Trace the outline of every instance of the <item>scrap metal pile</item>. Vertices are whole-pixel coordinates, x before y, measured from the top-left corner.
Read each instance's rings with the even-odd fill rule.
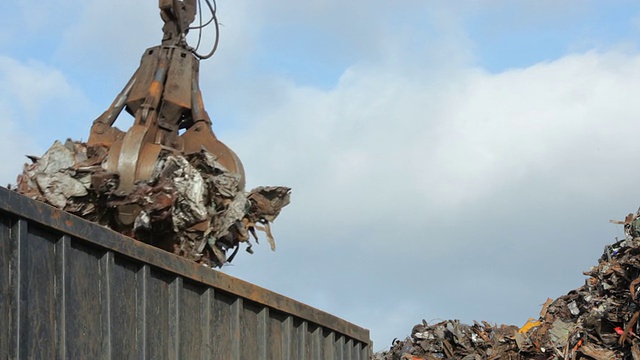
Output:
[[[161,152],[150,179],[136,182],[133,191],[127,194],[118,191],[119,174],[105,170],[105,164],[108,159],[109,149],[106,145],[94,145],[68,140],[65,144],[57,142],[40,158],[30,157],[33,163],[25,166],[22,174],[18,176],[16,191],[31,198],[45,202],[73,214],[106,226],[138,239],[158,246],[192,260],[214,267],[219,267],[232,260],[239,248],[239,243],[247,243],[247,252],[252,252],[250,236],[258,241],[256,230],[264,231],[272,249],[275,250],[275,243],[271,233],[269,223],[275,220],[281,209],[289,203],[290,187],[259,187],[246,193],[240,185],[241,179],[239,174],[229,172],[206,150],[187,155],[169,149]],[[131,209],[136,216],[132,226],[123,226],[118,220],[115,209]]]
[[[424,321],[413,328],[410,336],[403,341],[395,340],[388,351],[377,353],[373,358],[378,360],[463,359],[467,360],[486,359],[608,359],[640,359],[640,272],[640,214],[630,214],[625,221],[617,222],[625,226],[626,239],[606,247],[598,265],[583,273],[589,276],[584,285],[554,300],[549,299],[543,306],[538,319],[531,319],[522,327],[489,324],[485,322],[465,325],[456,320],[445,321],[430,325]]]

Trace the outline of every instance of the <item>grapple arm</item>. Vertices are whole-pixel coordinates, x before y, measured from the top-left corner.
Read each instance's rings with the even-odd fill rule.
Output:
[[[159,0],[160,13],[165,22],[163,39],[161,45],[147,49],[143,55],[138,69],[107,110],[93,122],[88,144],[104,144],[110,146],[107,170],[118,174],[120,179],[117,191],[125,195],[131,192],[136,181],[150,179],[162,149],[188,154],[204,149],[216,156],[219,162],[231,172],[241,175],[241,187],[244,188],[244,169],[237,155],[216,137],[211,127],[211,121],[204,107],[199,86],[199,62],[187,45],[185,38],[189,26],[195,17],[195,0]],[[123,109],[135,117],[134,123],[126,133],[113,126]],[[119,216],[122,223],[129,226],[135,218],[135,211],[121,209]],[[185,129],[184,133],[179,134],[179,129]]]

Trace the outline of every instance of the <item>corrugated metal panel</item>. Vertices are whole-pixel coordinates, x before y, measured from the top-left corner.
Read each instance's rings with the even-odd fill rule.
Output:
[[[0,328],[0,358],[179,359],[278,359],[300,360],[329,359],[369,359],[372,350],[367,330],[291,299],[191,262],[4,189],[0,187],[0,324],[9,324]]]

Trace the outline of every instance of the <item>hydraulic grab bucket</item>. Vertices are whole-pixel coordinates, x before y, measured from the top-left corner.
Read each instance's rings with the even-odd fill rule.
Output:
[[[124,196],[130,194],[136,182],[149,179],[152,175],[161,152],[165,150],[188,154],[205,150],[213,154],[218,162],[231,172],[241,175],[240,185],[243,190],[245,182],[243,166],[236,154],[216,137],[211,127],[211,121],[204,107],[199,84],[199,55],[187,45],[185,37],[196,14],[195,0],[160,0],[159,5],[164,23],[162,45],[147,49],[143,55],[138,69],[108,109],[93,122],[88,142],[91,145],[104,144],[110,147],[106,168],[109,172],[118,174],[119,180],[117,191]],[[131,226],[140,210],[136,205],[123,205],[118,208],[118,221],[124,226]],[[124,132],[113,126],[123,109],[134,117],[134,123],[128,131]]]

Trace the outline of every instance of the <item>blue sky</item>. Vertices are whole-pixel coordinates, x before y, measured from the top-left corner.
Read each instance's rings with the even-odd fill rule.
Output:
[[[467,7],[460,13],[455,13],[456,9],[437,10],[452,13],[457,17],[455,26],[466,35],[470,54],[470,64],[496,73],[512,68],[528,67],[540,62],[551,61],[568,54],[596,49],[605,50],[615,47],[635,49],[640,31],[640,5],[633,1],[591,2],[549,2],[485,2],[481,1]],[[334,86],[346,68],[360,61],[373,60],[356,47],[347,39],[342,39],[331,30],[332,24],[328,22],[305,24],[301,21],[290,20],[266,25],[260,34],[258,51],[252,59],[253,65],[262,72],[273,73],[290,78],[298,84],[327,88]],[[445,36],[452,25],[443,26],[430,14],[431,8],[427,6],[398,6],[389,13],[379,15],[389,31],[399,32],[410,37],[411,46],[420,47]],[[358,27],[357,20],[352,26]]]
[[[560,3],[555,11],[551,13],[545,9],[544,5],[519,6],[512,2],[511,6],[491,7],[483,9],[469,17],[465,26],[467,32],[476,46],[474,50],[478,65],[492,72],[499,72],[509,68],[527,67],[543,61],[550,61],[570,53],[587,51],[595,48],[605,50],[616,46],[636,48],[640,27],[638,20],[640,5],[631,1],[613,1],[609,2],[595,1],[581,3],[564,1]]]
[[[201,64],[201,88],[217,135],[238,153],[246,166],[248,186],[285,185],[293,187],[292,202],[273,226],[279,249],[273,253],[261,245],[253,256],[243,253],[223,271],[300,300],[371,329],[376,350],[386,347],[393,338],[407,336],[415,323],[446,318],[520,324],[536,314],[547,297],[557,297],[585,282],[581,272],[595,264],[604,246],[622,235],[622,229],[608,223],[609,219],[621,219],[640,205],[634,154],[640,153],[637,135],[640,89],[640,5],[631,1],[530,0],[408,1],[390,3],[375,1],[235,1],[218,3],[222,32],[219,54]],[[23,154],[41,154],[55,139],[87,139],[90,124],[109,104],[134,71],[145,48],[158,44],[161,24],[155,2],[79,0],[47,1],[27,0],[0,4],[0,115],[0,183],[13,182],[24,161]]]

